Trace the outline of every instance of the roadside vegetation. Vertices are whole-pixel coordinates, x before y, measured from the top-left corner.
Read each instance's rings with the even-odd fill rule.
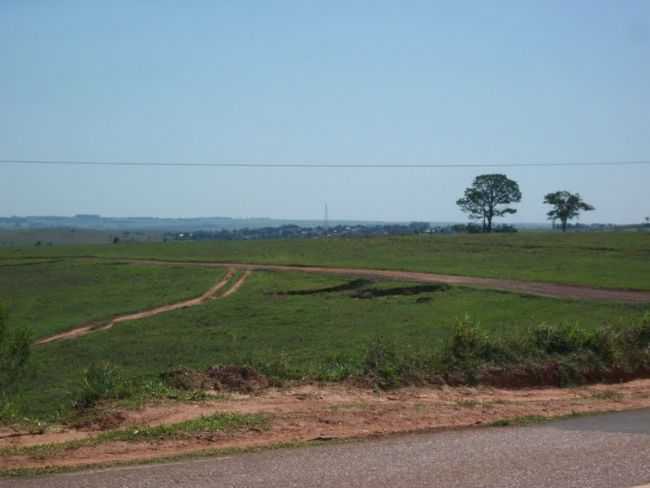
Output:
[[[31,350],[31,335],[26,329],[22,328],[10,327],[4,308],[0,304],[0,402],[3,401],[1,397],[11,393],[24,370],[28,362]]]
[[[22,259],[29,257],[41,259],[65,256],[97,256],[107,258],[138,258],[170,260],[209,261],[381,268],[509,279],[543,281],[586,285],[596,287],[650,290],[650,234],[642,232],[565,233],[522,232],[514,234],[447,235],[434,235],[345,239],[341,238],[301,240],[171,242],[151,244],[139,243],[115,245],[55,246],[50,247],[0,248],[0,261]]]
[[[468,320],[458,322],[450,336],[441,349],[430,354],[401,355],[395,346],[377,342],[368,349],[361,374],[380,387],[393,387],[410,384],[487,385],[506,388],[549,386],[563,387],[600,382],[619,382],[650,375],[650,314],[646,314],[640,321],[627,327],[604,325],[591,330],[572,324],[551,325],[544,323],[530,328],[523,334],[497,335]]]

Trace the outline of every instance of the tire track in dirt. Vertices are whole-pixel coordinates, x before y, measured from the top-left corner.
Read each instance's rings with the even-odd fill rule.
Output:
[[[314,266],[258,264],[193,261],[172,261],[145,259],[128,259],[119,261],[140,264],[232,268],[248,270],[261,270],[283,272],[299,272],[385,279],[423,283],[438,283],[475,288],[488,289],[549,298],[562,299],[604,301],[609,301],[634,304],[650,303],[650,291],[601,288],[596,288],[580,285],[501,279],[407,271],[359,268],[349,268]]]
[[[225,298],[237,292],[251,274],[252,274],[252,270],[246,270],[233,286],[224,293],[220,298]]]
[[[225,298],[237,292],[252,272],[251,270],[246,270],[232,286],[222,294],[218,294],[233,278],[236,274],[237,270],[230,266],[225,276],[199,297],[171,304],[164,305],[142,311],[119,316],[112,318],[108,324],[100,326],[96,323],[86,324],[52,336],[41,339],[34,344],[41,345],[62,340],[66,340],[75,339],[96,331],[101,331],[108,330],[120,323],[142,319],[177,310],[191,307],[203,304],[209,300]]]

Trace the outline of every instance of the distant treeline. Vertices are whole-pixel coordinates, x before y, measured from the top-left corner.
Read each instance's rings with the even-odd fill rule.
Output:
[[[474,233],[482,232],[481,226],[474,224],[456,224],[444,226],[434,226],[425,222],[412,222],[407,224],[353,225],[345,225],[309,227],[303,227],[296,225],[288,225],[259,228],[249,228],[230,230],[184,232],[178,233],[166,233],[163,237],[167,240],[238,240],[308,238],[337,237],[401,236],[406,235],[456,233]],[[494,228],[494,232],[518,232],[515,227],[508,225],[499,225]]]

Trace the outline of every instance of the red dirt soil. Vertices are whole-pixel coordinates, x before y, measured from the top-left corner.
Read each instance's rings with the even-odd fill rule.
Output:
[[[248,448],[306,441],[359,438],[408,432],[441,430],[490,424],[498,420],[535,416],[550,417],[579,413],[633,409],[650,407],[650,380],[639,380],[617,385],[603,385],[566,389],[533,389],[507,390],[488,388],[407,388],[389,392],[380,392],[344,385],[306,385],[283,389],[270,389],[259,395],[232,395],[215,400],[185,404],[172,402],[149,406],[135,411],[119,411],[123,421],[120,429],[145,425],[151,426],[176,423],[206,415],[229,412],[265,414],[269,416],[270,428],[234,433],[201,433],[188,439],[151,442],[115,442],[38,455],[11,453],[0,457],[0,469],[87,466],[100,463],[142,460],[198,452],[208,449]],[[62,430],[43,434],[0,438],[0,448],[63,442],[98,435],[97,431]]]

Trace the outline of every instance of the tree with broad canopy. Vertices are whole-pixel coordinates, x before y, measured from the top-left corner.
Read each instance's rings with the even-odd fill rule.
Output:
[[[522,195],[518,183],[503,174],[486,174],[477,176],[474,180],[472,186],[466,189],[463,197],[456,202],[463,212],[468,213],[471,219],[482,220],[482,226],[483,232],[491,232],[493,218],[516,213],[517,209],[507,206],[521,201]]]

